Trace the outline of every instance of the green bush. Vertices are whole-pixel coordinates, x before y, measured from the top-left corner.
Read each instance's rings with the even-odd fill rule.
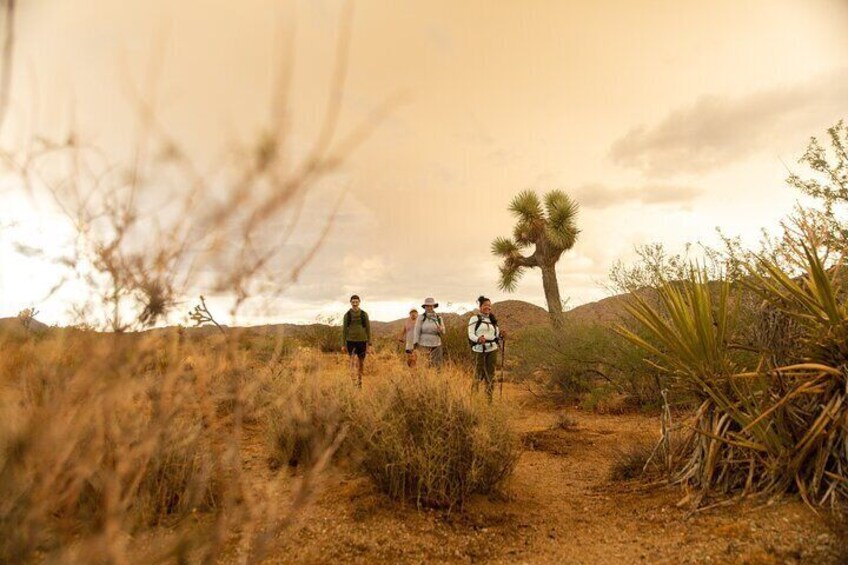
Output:
[[[446,331],[442,338],[443,346],[445,350],[446,358],[458,368],[470,369],[474,364],[475,360],[471,350],[467,335],[467,326],[462,320],[446,322]]]
[[[624,396],[631,405],[656,407],[661,401],[660,389],[668,384],[663,376],[643,363],[644,353],[637,347],[605,326],[592,322],[576,320],[567,320],[562,328],[540,327],[526,329],[516,339],[517,374],[522,378],[544,378],[549,388],[563,395],[573,398],[589,394],[595,403],[604,395]]]

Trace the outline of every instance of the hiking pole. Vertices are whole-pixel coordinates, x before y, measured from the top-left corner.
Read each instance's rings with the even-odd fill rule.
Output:
[[[501,345],[502,349],[501,354],[501,367],[500,390],[499,392],[500,398],[501,401],[503,397],[504,369],[505,365],[505,346],[506,342],[505,338],[501,338]]]

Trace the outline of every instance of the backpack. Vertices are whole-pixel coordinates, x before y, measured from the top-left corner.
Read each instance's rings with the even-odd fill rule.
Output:
[[[351,312],[349,309],[344,316],[343,321],[344,327],[349,327],[351,323]],[[360,311],[360,320],[362,328],[366,328],[367,315],[364,311]]]
[[[477,314],[477,319],[474,330],[475,334],[479,329],[480,325],[482,325],[483,319],[481,315]],[[496,318],[493,314],[489,314],[489,321],[491,325],[498,329],[498,323]],[[479,345],[479,342],[469,339],[468,340],[470,345],[473,346]],[[499,340],[497,338],[493,340],[486,340],[486,343],[493,343]]]

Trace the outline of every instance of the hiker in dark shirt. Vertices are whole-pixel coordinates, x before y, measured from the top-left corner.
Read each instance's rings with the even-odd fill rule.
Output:
[[[349,355],[350,361],[350,371],[352,379],[356,370],[356,385],[361,388],[365,358],[371,345],[371,330],[369,317],[366,312],[360,309],[360,298],[357,294],[350,297],[351,307],[343,318],[342,329],[343,351]]]

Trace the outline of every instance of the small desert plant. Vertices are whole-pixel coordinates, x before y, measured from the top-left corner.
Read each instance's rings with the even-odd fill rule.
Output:
[[[577,426],[577,421],[565,411],[561,411],[557,416],[553,428],[566,431],[575,429]]]
[[[380,401],[364,406],[357,423],[357,432],[363,437],[363,468],[382,491],[396,499],[416,501],[417,505],[450,509],[463,504],[473,493],[488,493],[502,486],[513,472],[519,454],[516,436],[508,424],[503,406],[487,404],[481,396],[470,399],[466,390],[460,391],[441,376],[423,372],[417,379],[397,378],[376,396]]]
[[[652,443],[638,441],[636,442],[616,449],[613,454],[613,463],[609,472],[610,480],[617,481],[624,481],[639,478],[643,476],[649,466],[657,467],[659,465],[652,458],[654,452]]]

